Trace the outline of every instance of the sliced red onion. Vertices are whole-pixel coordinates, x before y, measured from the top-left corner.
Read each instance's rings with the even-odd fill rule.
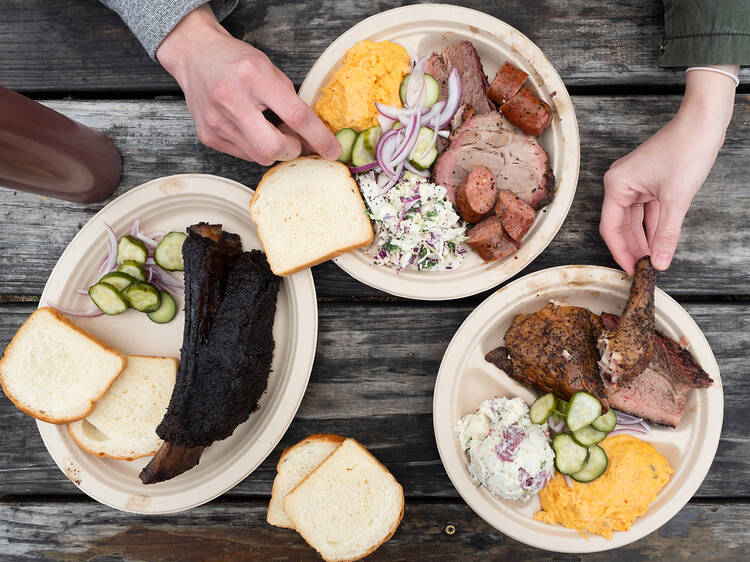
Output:
[[[416,70],[424,73],[426,69],[426,64],[428,59],[427,55],[423,56],[415,62],[412,72]]]
[[[376,183],[381,189],[384,188],[389,181],[388,175],[384,173],[380,173],[377,178]]]
[[[79,317],[97,317],[103,315],[103,313],[96,306],[88,310],[84,311],[75,310],[62,307],[54,303],[48,301],[47,305],[63,314],[70,316]]]
[[[144,265],[144,269],[150,272],[151,276],[152,282],[159,283],[164,286],[175,289],[184,289],[184,285],[176,280],[168,274],[163,272],[157,265]]]
[[[438,132],[438,135],[443,138],[448,139],[450,136],[450,132],[446,130],[442,130]]]
[[[411,108],[420,107],[424,105],[425,81],[424,76],[424,71],[416,65],[412,71],[408,76],[408,80],[406,85],[406,89],[404,102],[406,107]]]
[[[457,69],[455,67],[451,72],[448,81],[448,97],[446,101],[446,105],[440,117],[439,128],[442,128],[450,122],[459,108],[462,94],[462,89],[460,77]]]
[[[106,230],[109,237],[109,253],[106,264],[103,270],[107,273],[113,271],[116,267],[117,253],[117,249],[118,243],[117,238],[111,226],[105,221],[104,224]]]
[[[362,166],[356,167],[349,167],[350,172],[355,173],[361,173],[366,172],[372,170],[378,166],[378,165],[377,161]]]
[[[381,170],[392,180],[396,179],[394,170],[390,162],[393,153],[394,147],[400,133],[398,130],[390,130],[383,134],[376,145],[376,161]]]
[[[445,108],[446,102],[444,101],[438,101],[425,113],[423,114],[422,119],[423,123],[430,123],[442,114],[443,109]]]
[[[392,119],[385,116],[379,113],[377,116],[377,119],[382,131],[387,131],[391,130],[393,126],[397,121],[397,119]]]
[[[103,258],[99,265],[97,269],[98,272],[102,272],[109,258],[109,253],[107,253]]]
[[[555,417],[550,417],[548,420],[548,425],[554,432],[559,433],[563,431],[566,427],[565,421],[559,418]]]
[[[565,476],[564,474],[564,479],[566,483],[569,488],[573,488],[573,483],[571,478],[566,474]]]
[[[398,121],[402,117],[409,117],[415,113],[415,109],[405,108],[396,108],[377,102],[376,106],[379,112],[385,117],[394,121]]]
[[[391,166],[399,164],[405,160],[412,151],[417,141],[420,127],[420,115],[415,113],[406,129],[404,141],[392,160],[390,161]]]
[[[609,432],[607,436],[612,436],[629,432],[633,432],[643,434],[649,433],[640,426],[629,426],[631,427],[616,429]]]
[[[131,233],[130,231],[131,236],[136,237],[139,231],[139,220],[137,217],[133,222],[132,226],[131,227]]]
[[[84,289],[79,289],[75,291],[76,294],[81,295],[88,296],[88,291]]]
[[[425,178],[429,178],[430,174],[428,170],[420,170],[415,167],[407,160],[404,163],[404,168],[412,173],[420,176]]]
[[[152,239],[160,238],[164,236],[167,232],[165,231],[159,231],[155,232],[147,233],[146,236]]]

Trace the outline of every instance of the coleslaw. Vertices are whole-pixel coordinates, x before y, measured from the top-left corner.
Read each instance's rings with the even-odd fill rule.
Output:
[[[409,268],[420,270],[448,270],[459,267],[467,250],[461,244],[466,238],[465,227],[447,197],[447,189],[418,176],[410,176],[385,191],[378,182],[373,172],[359,175],[357,179],[367,206],[367,214],[375,224],[375,239],[369,249],[374,263],[391,267],[399,271]]]

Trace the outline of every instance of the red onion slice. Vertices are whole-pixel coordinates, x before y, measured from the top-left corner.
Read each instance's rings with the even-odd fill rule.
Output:
[[[404,141],[394,157],[390,163],[392,167],[404,161],[412,151],[417,142],[420,126],[420,115],[415,113],[406,129]]]
[[[460,77],[457,69],[455,67],[451,72],[448,81],[448,98],[444,109],[440,117],[439,124],[439,128],[442,128],[450,122],[459,108],[462,94],[462,89]]]
[[[372,170],[378,166],[378,162],[373,162],[362,166],[356,167],[354,167],[350,166],[349,168],[350,172],[355,173],[361,173],[366,172]]]
[[[391,130],[393,126],[398,120],[389,118],[379,113],[378,112],[377,119],[379,124],[383,132]]]
[[[116,266],[118,243],[117,238],[111,226],[105,221],[104,226],[109,238],[109,253],[106,264],[104,268],[104,272],[108,273],[115,270]]]
[[[404,168],[414,174],[418,175],[422,177],[427,178],[430,176],[429,171],[425,170],[419,170],[410,164],[408,160],[407,160],[405,161],[404,162]]]

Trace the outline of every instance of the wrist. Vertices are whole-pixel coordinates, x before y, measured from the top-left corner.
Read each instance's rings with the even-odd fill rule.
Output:
[[[724,132],[728,126],[732,115],[736,88],[734,83],[730,77],[708,70],[697,70],[687,73],[685,94],[677,115],[692,121],[702,123],[704,126]],[[736,75],[739,67],[726,65],[716,67]]]
[[[219,23],[208,4],[204,4],[186,15],[172,30],[165,38],[157,49],[155,56],[159,63],[179,82],[186,62],[197,52],[205,52],[205,45],[215,38],[228,35],[228,33]]]

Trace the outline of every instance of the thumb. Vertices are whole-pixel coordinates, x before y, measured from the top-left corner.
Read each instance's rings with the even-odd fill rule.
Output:
[[[670,202],[661,202],[658,224],[655,230],[651,246],[651,261],[654,268],[658,270],[666,270],[670,265],[678,244],[682,223],[687,211],[688,205],[683,205],[675,201]]]

